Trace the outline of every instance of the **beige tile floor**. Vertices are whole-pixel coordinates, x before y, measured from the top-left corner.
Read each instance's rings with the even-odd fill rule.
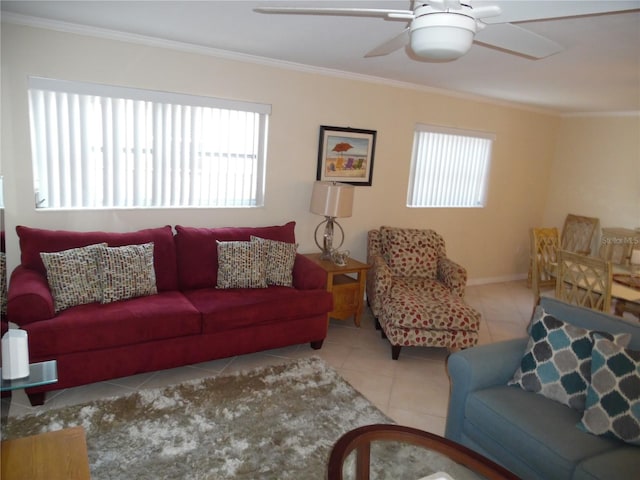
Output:
[[[331,320],[327,337],[321,350],[315,352],[306,344],[183,367],[102,382],[48,393],[45,405],[36,408],[53,408],[110,396],[129,393],[142,388],[158,387],[200,377],[226,373],[276,363],[289,359],[318,355],[334,368],[349,382],[381,410],[399,424],[407,425],[443,435],[449,391],[449,381],[445,367],[447,349],[433,348],[403,347],[398,361],[392,360],[388,341],[383,339],[375,328],[372,314],[368,311],[363,315],[361,328],[356,328],[351,321]],[[484,344],[523,336],[533,308],[533,294],[523,281],[510,282],[467,287],[467,301],[482,313],[480,343]],[[25,394],[17,390],[11,400],[9,415],[14,416],[32,411]]]

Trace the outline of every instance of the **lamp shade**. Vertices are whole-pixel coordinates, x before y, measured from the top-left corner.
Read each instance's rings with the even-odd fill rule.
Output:
[[[314,183],[310,207],[310,211],[315,214],[337,218],[350,217],[352,213],[354,190],[354,186],[336,182],[321,182],[319,181]]]

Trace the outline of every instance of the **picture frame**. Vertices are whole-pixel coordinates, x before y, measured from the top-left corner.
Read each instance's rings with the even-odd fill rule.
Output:
[[[359,186],[371,186],[377,132],[372,130],[327,126],[320,126],[317,172],[316,180],[325,181],[334,181]]]

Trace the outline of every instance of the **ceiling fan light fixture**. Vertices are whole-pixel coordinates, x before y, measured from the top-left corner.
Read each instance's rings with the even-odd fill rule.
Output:
[[[470,50],[477,28],[476,20],[470,16],[458,13],[444,12],[437,12],[421,16],[415,19],[412,25],[410,34],[411,38],[410,43],[412,50],[418,57],[435,60],[454,60],[464,55]]]

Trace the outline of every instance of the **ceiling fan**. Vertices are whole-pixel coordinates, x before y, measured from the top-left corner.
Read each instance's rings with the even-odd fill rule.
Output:
[[[413,10],[360,8],[300,7],[260,7],[253,10],[260,13],[378,17],[390,20],[410,21],[409,26],[396,36],[367,53],[364,57],[370,57],[386,55],[407,45],[416,56],[427,60],[444,61],[457,59],[469,51],[474,40],[487,45],[535,59],[547,57],[563,50],[564,46],[513,23],[518,22],[598,14],[637,9],[640,5],[638,1],[539,1],[429,0],[413,1]]]

